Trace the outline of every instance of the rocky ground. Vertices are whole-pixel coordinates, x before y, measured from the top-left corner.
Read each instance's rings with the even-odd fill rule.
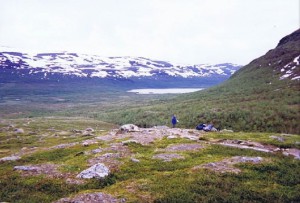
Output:
[[[155,152],[151,157],[151,159],[164,162],[171,162],[175,160],[183,160],[187,158],[184,152],[197,152],[203,150],[211,145],[219,145],[231,148],[238,148],[262,152],[272,154],[281,154],[285,156],[290,156],[300,160],[300,150],[296,148],[285,148],[269,144],[265,144],[255,141],[235,139],[224,139],[208,138],[209,133],[192,129],[188,129],[170,128],[166,126],[162,126],[150,128],[139,128],[131,124],[128,124],[112,130],[104,134],[99,135],[99,131],[90,127],[83,130],[79,130],[73,129],[69,131],[51,129],[55,132],[53,136],[79,136],[85,138],[74,142],[63,143],[45,147],[45,146],[24,147],[12,154],[0,157],[0,163],[13,162],[38,152],[49,151],[56,149],[68,149],[80,146],[82,150],[79,151],[73,156],[78,157],[89,157],[87,160],[87,167],[79,173],[62,171],[60,167],[68,167],[64,164],[44,163],[34,164],[14,165],[13,170],[19,172],[23,177],[44,175],[49,178],[54,178],[63,179],[68,184],[74,184],[78,185],[83,184],[89,179],[102,179],[120,170],[125,160],[129,160],[133,163],[140,163],[140,158],[139,153],[132,151],[129,146],[133,144],[144,146],[150,146],[158,140],[167,139],[170,144],[164,147],[158,147]],[[236,164],[242,163],[257,164],[270,161],[269,159],[258,156],[232,156],[218,161],[210,162],[196,165],[190,168],[194,171],[205,169],[213,171],[217,173],[242,173],[241,169],[236,167]],[[69,202],[126,202],[126,198],[120,196],[116,197],[112,195],[101,192],[85,192],[71,197],[67,197],[57,200],[56,203]],[[27,132],[22,128],[17,128],[11,124],[2,128],[1,131],[10,133],[14,135],[6,139],[14,139],[25,134],[34,134],[34,132]],[[271,137],[273,139],[284,142],[285,137],[293,135],[286,135],[282,134]],[[186,143],[176,143],[180,138],[189,141]],[[1,140],[1,142],[8,142],[8,140]]]

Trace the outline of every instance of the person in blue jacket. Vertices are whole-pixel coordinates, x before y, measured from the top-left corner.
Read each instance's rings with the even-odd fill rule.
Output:
[[[176,125],[178,121],[175,114],[173,114],[171,121],[173,129],[174,128],[175,128]]]

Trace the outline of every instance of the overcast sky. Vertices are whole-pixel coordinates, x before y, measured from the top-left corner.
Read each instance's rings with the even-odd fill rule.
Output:
[[[165,60],[177,63],[184,63],[193,64],[230,62],[244,65],[275,47],[280,39],[300,27],[299,8],[300,10],[299,0],[0,0],[0,46],[7,46],[24,50],[40,52],[53,51],[67,51],[83,53],[91,53],[103,56],[140,56],[154,59]]]

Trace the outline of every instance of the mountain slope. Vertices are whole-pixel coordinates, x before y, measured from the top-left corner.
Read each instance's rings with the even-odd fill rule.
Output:
[[[8,80],[17,78],[21,80],[31,80],[40,81],[47,80],[52,81],[81,80],[90,80],[99,81],[102,79],[125,80],[134,82],[137,86],[143,83],[146,87],[150,80],[158,85],[163,82],[167,85],[168,82],[172,83],[180,81],[184,86],[196,85],[211,86],[227,79],[237,70],[242,66],[228,63],[212,65],[205,64],[195,65],[187,65],[173,64],[169,62],[153,60],[140,57],[103,57],[99,56],[64,52],[62,53],[46,53],[34,54],[6,51],[0,52],[0,70],[3,76],[1,80]]]
[[[213,123],[216,127],[233,129],[239,131],[263,131],[293,133],[300,133],[300,115],[299,111],[300,103],[300,82],[299,66],[300,58],[300,29],[283,38],[276,47],[237,71],[229,80],[218,86],[202,91],[181,96],[174,100],[148,107],[142,111],[139,109],[133,109],[123,112],[116,112],[116,114],[110,114],[110,121],[117,121],[120,123],[133,122],[142,126],[165,124],[169,124],[170,117],[173,113],[177,114],[180,121],[179,126],[193,128],[200,123]],[[129,114],[136,115],[130,120],[126,120],[123,116]],[[143,112],[151,112],[145,116]]]

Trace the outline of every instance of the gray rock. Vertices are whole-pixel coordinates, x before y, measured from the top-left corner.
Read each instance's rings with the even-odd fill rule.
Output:
[[[300,160],[300,150],[299,149],[291,148],[289,149],[285,149],[285,152],[284,150],[283,155],[288,156],[292,156],[296,159]]]
[[[96,131],[92,128],[86,128],[85,131],[92,132]]]
[[[249,157],[239,156],[235,156],[234,158],[233,156],[231,160],[234,162],[241,163],[251,162],[252,163],[259,163],[263,161],[263,158],[261,157]]]
[[[135,140],[129,139],[131,140],[122,141],[122,144],[125,145],[129,144],[130,143],[139,143],[137,142],[139,141]]]
[[[280,142],[284,142],[286,140],[284,138],[280,136],[276,136],[273,135],[269,137],[273,139],[274,139]]]
[[[15,130],[14,128],[14,133],[19,134],[24,134],[25,133],[24,129],[20,128],[16,128]]]
[[[233,133],[235,131],[232,130],[224,129],[219,132],[226,133]]]
[[[82,146],[89,146],[95,144],[99,143],[98,142],[94,140],[87,140],[82,142]]]
[[[95,135],[91,132],[93,131],[83,131],[82,135],[85,136],[93,136]]]
[[[101,153],[103,150],[99,148],[91,151],[93,154]]]
[[[154,126],[155,129],[169,129],[169,127],[167,126]]]
[[[80,178],[89,179],[93,178],[100,179],[105,177],[109,175],[110,173],[110,172],[109,168],[104,165],[105,164],[99,163],[98,163],[83,171],[75,177]]]
[[[33,166],[15,166],[14,169],[15,170],[30,171],[36,171],[40,168]]]
[[[137,163],[138,163],[140,162],[141,161],[135,158],[131,158],[131,161]]]
[[[127,201],[124,198],[118,199],[108,194],[98,192],[96,193],[80,194],[72,198],[63,198],[55,202],[56,203],[124,203]]]
[[[177,154],[173,153],[175,154],[158,154],[153,156],[152,158],[155,159],[160,159],[166,161],[164,162],[169,162],[173,160],[174,159],[184,159],[185,157],[181,155]]]
[[[139,127],[135,125],[131,124],[126,124],[122,126],[121,126],[119,130],[119,132],[123,133],[124,132],[139,132]]]
[[[171,135],[166,138],[168,139],[174,139],[178,138],[178,137],[174,135]]]
[[[83,133],[83,131],[81,130],[74,129],[70,132],[77,133]]]
[[[170,152],[179,151],[196,151],[200,149],[205,148],[200,144],[172,144],[174,145],[170,145],[166,148],[164,149],[167,151],[172,151]]]
[[[21,159],[21,157],[17,156],[12,155],[14,156],[5,157],[1,158],[0,161],[0,162],[9,161],[15,161]]]

